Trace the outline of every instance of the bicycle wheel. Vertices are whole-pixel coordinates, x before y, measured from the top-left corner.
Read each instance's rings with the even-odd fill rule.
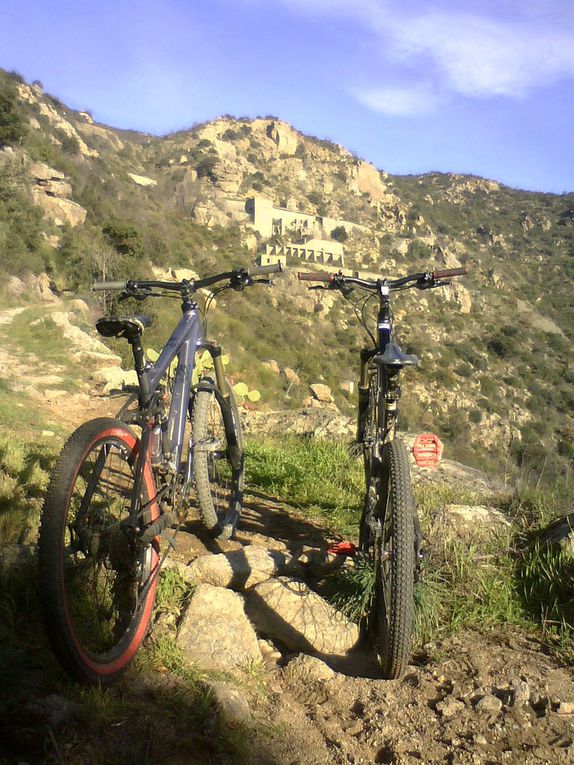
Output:
[[[238,408],[232,393],[227,401],[216,393],[211,378],[204,378],[205,387],[199,388],[195,394],[193,405],[193,424],[194,472],[200,517],[207,530],[214,536],[220,535],[228,538],[233,535],[241,509],[244,482],[243,443]]]
[[[68,440],[57,462],[45,499],[39,538],[38,557],[41,602],[47,631],[53,648],[64,668],[78,680],[90,683],[109,683],[125,670],[144,638],[150,619],[157,585],[158,547],[156,542],[144,546],[138,543],[136,532],[124,523],[128,518],[133,494],[139,441],[126,424],[111,418],[99,418],[81,425]],[[152,521],[158,518],[154,481],[150,468],[145,466],[140,499],[145,508],[147,520]]]
[[[417,563],[415,545],[416,512],[411,483],[408,457],[404,444],[397,439],[383,444],[380,465],[380,474],[378,482],[378,500],[375,506],[368,536],[368,542],[374,565],[375,593],[372,607],[371,622],[375,645],[381,663],[382,673],[385,678],[394,679],[401,677],[407,667],[410,655],[414,613],[414,582]]]

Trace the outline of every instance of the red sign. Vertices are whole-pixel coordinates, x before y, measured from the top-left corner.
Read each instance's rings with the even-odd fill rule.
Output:
[[[431,468],[436,468],[441,460],[444,447],[440,439],[435,435],[431,433],[426,433],[417,435],[412,450],[417,466]]]

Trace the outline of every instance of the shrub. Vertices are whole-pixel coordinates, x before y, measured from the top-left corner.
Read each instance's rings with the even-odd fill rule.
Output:
[[[10,83],[6,82],[0,86],[0,145],[10,143],[15,143],[21,141],[27,133],[27,125],[19,106],[16,87]]]
[[[211,179],[215,179],[214,170],[218,163],[218,158],[214,155],[207,155],[201,159],[198,163],[195,168],[198,176],[198,178],[207,177]]]
[[[118,253],[133,258],[141,258],[144,254],[144,250],[141,233],[137,228],[127,221],[116,220],[109,223],[103,228],[103,234],[111,245],[115,248]]]
[[[347,241],[349,237],[346,229],[342,224],[332,229],[330,234],[333,240],[343,243]]]

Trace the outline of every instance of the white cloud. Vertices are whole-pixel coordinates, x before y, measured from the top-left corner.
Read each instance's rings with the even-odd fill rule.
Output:
[[[382,87],[355,91],[354,94],[357,99],[373,110],[392,116],[416,116],[432,112],[438,102],[437,96],[422,87],[416,87]]]
[[[446,87],[465,96],[480,97],[493,95],[520,96],[532,89],[568,77],[574,77],[574,34],[554,29],[541,29],[532,24],[481,18],[469,15],[451,15],[434,13],[414,19],[411,23],[394,29],[393,34],[399,52],[406,60],[423,53],[429,57]]]
[[[407,73],[422,72],[425,78],[431,78],[443,91],[474,98],[495,96],[520,97],[539,87],[574,78],[574,3],[566,0],[435,0],[431,11],[426,0],[296,0],[275,0],[301,14],[347,17],[363,26],[367,35],[376,35],[380,57],[374,64],[370,87],[355,87],[354,91],[363,102],[380,111],[386,102],[395,104],[397,114],[418,113],[416,104],[420,91],[415,88],[410,96],[403,86],[395,87]]]

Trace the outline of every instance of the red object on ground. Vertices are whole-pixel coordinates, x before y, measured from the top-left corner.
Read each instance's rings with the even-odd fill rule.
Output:
[[[412,449],[416,464],[420,467],[424,467],[433,468],[437,467],[442,457],[443,449],[443,445],[440,439],[435,435],[431,433],[425,433],[417,435]]]
[[[354,555],[356,551],[356,545],[349,541],[343,541],[333,545],[328,548],[328,553],[340,555]]]

